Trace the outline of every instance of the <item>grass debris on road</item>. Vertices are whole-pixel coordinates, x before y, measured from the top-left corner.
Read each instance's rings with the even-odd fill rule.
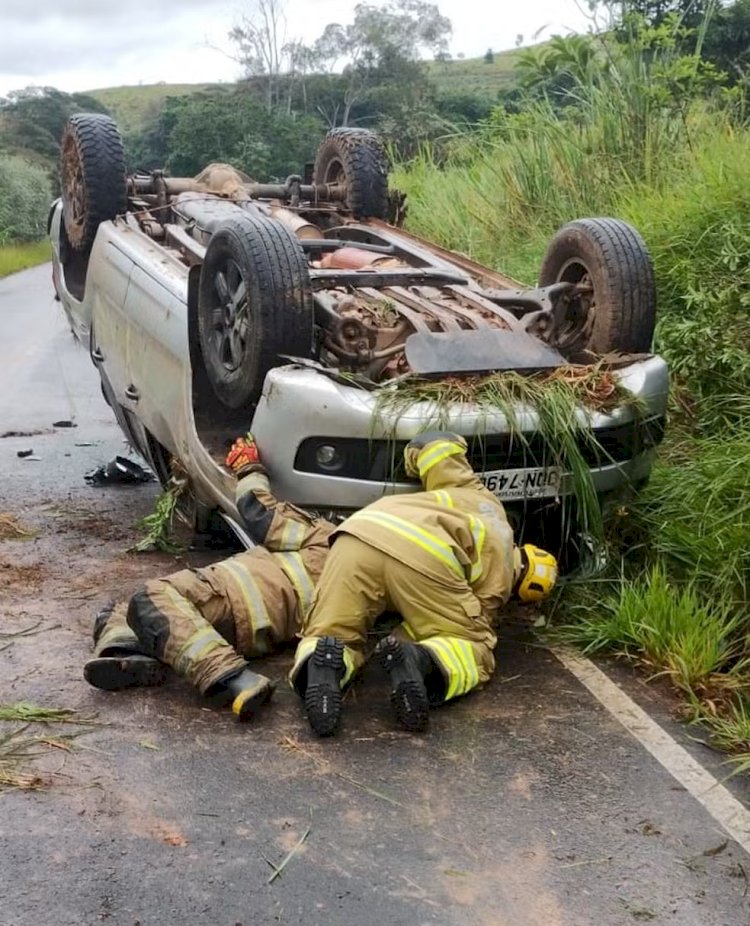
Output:
[[[73,751],[77,738],[92,731],[90,729],[80,729],[69,733],[49,732],[28,732],[33,723],[53,724],[74,724],[89,728],[98,722],[92,717],[82,717],[73,709],[44,707],[28,702],[0,705],[0,722],[19,722],[23,725],[0,732],[0,789],[43,790],[52,785],[56,773],[36,770],[35,765],[53,750],[69,753]]]
[[[4,513],[0,513],[0,541],[9,540],[19,540],[21,541],[33,539],[39,532],[25,526],[16,516]]]

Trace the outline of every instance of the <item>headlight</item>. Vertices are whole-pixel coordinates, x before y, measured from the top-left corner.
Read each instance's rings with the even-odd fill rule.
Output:
[[[322,471],[329,472],[337,472],[343,467],[345,460],[344,456],[333,444],[320,444],[315,452],[315,460],[317,465]]]

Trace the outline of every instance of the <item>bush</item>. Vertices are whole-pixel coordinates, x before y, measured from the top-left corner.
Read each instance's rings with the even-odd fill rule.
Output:
[[[31,241],[39,239],[44,236],[46,229],[46,222],[51,196],[51,186],[46,172],[18,157],[10,156],[0,156],[0,243],[8,243],[14,241]]]

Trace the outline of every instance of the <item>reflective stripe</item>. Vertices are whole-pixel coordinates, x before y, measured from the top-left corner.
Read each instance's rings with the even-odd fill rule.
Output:
[[[473,583],[479,579],[483,571],[482,556],[482,552],[486,536],[486,528],[484,523],[481,519],[470,516],[470,527],[474,541],[476,557],[471,567],[470,582]]]
[[[351,652],[347,646],[344,646],[343,657],[345,668],[345,673],[340,683],[340,687],[343,689],[353,676],[356,669],[354,659]]]
[[[436,490],[434,493],[437,503],[443,507],[450,508],[454,508],[454,501],[448,492],[444,490]]]
[[[465,448],[459,444],[453,442],[441,441],[435,444],[431,444],[424,450],[419,455],[417,459],[417,466],[420,478],[422,478],[438,463],[451,456],[465,453]]]
[[[281,567],[294,586],[298,598],[301,614],[304,619],[311,606],[314,590],[314,584],[310,577],[300,553],[295,552],[274,553],[274,557],[279,558]]]
[[[237,487],[236,496],[237,501],[249,493],[258,490],[270,492],[270,487],[268,478],[263,472],[256,472],[248,475],[241,479]]]
[[[194,633],[180,649],[176,656],[174,666],[176,671],[182,675],[188,674],[196,662],[198,662],[210,652],[220,647],[227,647],[227,641],[216,632],[212,626],[206,626]]]
[[[463,664],[449,645],[448,640],[441,638],[431,638],[427,640],[422,640],[421,644],[426,646],[433,651],[448,678],[445,700],[449,700],[464,691],[467,679]]]
[[[313,653],[317,644],[319,637],[306,637],[299,642],[295,653],[294,662],[289,673],[289,680],[292,685],[301,667]]]
[[[446,689],[445,701],[464,694],[475,688],[479,681],[479,671],[471,644],[467,641],[452,637],[433,637],[421,641],[421,645],[428,647],[437,659],[446,674],[448,682]]]
[[[303,542],[307,527],[301,523],[292,519],[287,519],[283,529],[280,541],[277,547],[278,551],[295,551],[299,550]]]
[[[257,631],[270,627],[270,621],[263,597],[258,587],[249,571],[231,560],[226,560],[215,565],[215,569],[224,569],[232,576],[240,590],[247,610],[251,633],[253,637]]]
[[[386,512],[364,509],[351,516],[348,520],[363,520],[378,524],[414,543],[441,561],[459,577],[465,580],[465,573],[454,553],[451,546],[429,532],[406,520]]]
[[[459,657],[466,673],[466,684],[464,689],[456,694],[465,694],[476,686],[479,680],[479,672],[472,646],[467,641],[456,639],[451,639],[449,643]]]
[[[140,642],[137,636],[131,628],[127,625],[117,624],[113,626],[106,626],[96,642],[95,651],[99,653],[108,648],[115,648],[118,643],[123,644],[138,644],[140,647]]]

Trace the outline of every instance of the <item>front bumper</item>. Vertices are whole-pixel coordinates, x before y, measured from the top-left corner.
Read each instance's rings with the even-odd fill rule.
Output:
[[[428,403],[417,403],[400,416],[377,411],[374,394],[338,383],[314,370],[286,366],[271,370],[266,377],[263,394],[251,425],[263,459],[273,476],[273,490],[281,497],[308,508],[349,510],[361,508],[386,494],[414,491],[416,485],[404,479],[399,468],[402,446],[422,431],[438,427],[461,434],[469,441],[471,462],[478,472],[523,466],[508,439],[510,431],[505,416],[470,406],[456,406],[437,422],[435,408]],[[640,400],[644,411],[637,426],[631,409],[620,408],[610,415],[592,414],[590,418],[593,429],[604,433],[617,450],[602,458],[589,458],[596,492],[606,493],[647,478],[652,465],[655,445],[661,439],[669,386],[667,365],[660,357],[652,357],[633,364],[617,373],[622,383]],[[343,448],[347,461],[342,474],[316,467],[314,450],[323,443]],[[518,408],[516,425],[530,436],[529,447],[537,445],[538,418],[531,408]],[[561,494],[572,491],[569,480],[562,479]],[[543,465],[535,453],[525,466]]]

